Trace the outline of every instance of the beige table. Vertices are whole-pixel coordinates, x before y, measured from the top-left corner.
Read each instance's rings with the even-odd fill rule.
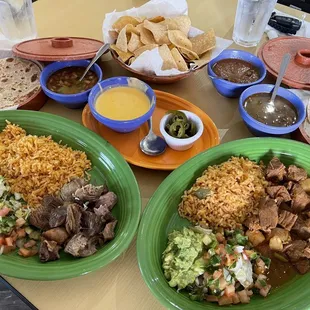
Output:
[[[118,259],[107,267],[85,276],[69,280],[50,282],[35,282],[8,278],[9,282],[14,286],[41,310],[63,310],[124,309],[128,310],[141,309],[163,309],[159,302],[154,298],[145,284],[140,274],[137,262],[135,239],[128,250]],[[109,1],[101,0],[39,0],[34,6],[39,36],[82,36],[102,39],[102,23],[105,13],[115,10],[124,10],[135,6],[139,6],[146,2],[145,0],[114,0]],[[228,129],[221,142],[248,137],[250,134],[239,117],[237,106],[237,100],[228,100],[217,93],[206,76],[205,69],[187,79],[173,85],[160,86],[154,85],[155,88],[175,94],[190,101],[204,110],[214,121],[219,129]],[[233,26],[237,0],[188,0],[190,16],[194,25],[202,29],[214,28],[218,36],[230,39],[232,35]],[[144,207],[151,196],[159,185],[168,174],[167,172],[153,171],[136,167],[132,167],[139,184]],[[81,123],[81,110],[69,110],[52,101],[48,101],[41,111],[58,114]],[[108,58],[102,65],[105,77],[129,74]],[[278,5],[278,9],[300,17],[301,12]],[[249,50],[255,53],[255,48]],[[310,20],[309,15],[306,20]]]

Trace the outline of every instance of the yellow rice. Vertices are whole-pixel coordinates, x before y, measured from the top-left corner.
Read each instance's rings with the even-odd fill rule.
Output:
[[[84,152],[75,150],[67,146],[58,144],[52,140],[51,136],[46,137],[44,136],[27,135],[25,130],[18,126],[8,123],[6,127],[0,134],[0,175],[4,176],[11,187],[11,191],[19,193],[23,196],[23,199],[32,207],[38,207],[44,195],[58,193],[62,186],[67,183],[74,177],[83,177],[86,171],[91,168],[91,163]]]
[[[184,192],[179,208],[179,214],[195,224],[205,225],[209,227],[220,227],[233,228],[237,227],[249,216],[253,214],[257,214],[258,208],[258,202],[261,197],[265,196],[265,188],[267,185],[264,175],[264,166],[256,163],[244,158],[232,157],[231,159],[217,166],[209,166],[202,176],[198,178],[192,188]],[[193,193],[200,188],[210,188],[212,195],[200,200]]]

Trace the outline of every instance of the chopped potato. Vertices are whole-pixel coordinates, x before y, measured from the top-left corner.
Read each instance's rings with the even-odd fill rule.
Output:
[[[275,236],[270,239],[269,244],[270,249],[277,251],[282,251],[283,249],[283,244],[280,238],[281,237]]]
[[[254,231],[248,230],[246,233],[246,237],[247,235],[250,242],[251,242],[254,247],[262,243],[265,239],[264,235],[259,231]]]
[[[288,230],[281,228],[275,227],[277,228],[272,229],[270,235],[269,233],[266,239],[269,240],[273,237],[276,236],[280,238],[283,244],[286,244],[290,242],[291,240],[290,232]]]

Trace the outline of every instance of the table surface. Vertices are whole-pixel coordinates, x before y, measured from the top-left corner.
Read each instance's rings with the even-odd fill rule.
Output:
[[[36,282],[10,278],[5,278],[40,310],[59,309],[73,310],[88,309],[128,309],[164,309],[151,293],[145,284],[139,271],[136,255],[136,240],[134,240],[128,250],[120,257],[108,266],[90,274],[77,278],[67,280],[50,282]],[[122,0],[114,1],[92,0],[41,0],[34,3],[34,8],[38,31],[40,37],[56,36],[82,36],[102,39],[102,24],[105,14],[114,10],[121,11],[144,4],[146,0]],[[221,143],[251,136],[240,118],[237,107],[237,100],[227,99],[218,94],[209,81],[205,70],[201,70],[187,79],[171,85],[153,85],[153,87],[185,98],[205,111],[213,120],[219,129],[222,137]],[[217,35],[231,40],[237,0],[210,0],[206,1],[188,0],[189,12],[193,25],[203,30],[213,27]],[[158,186],[169,173],[161,171],[154,171],[132,166],[133,171],[139,183],[144,208],[146,204]],[[81,123],[81,110],[68,110],[50,99],[42,109],[42,111],[60,115]],[[130,75],[106,55],[102,63],[105,78],[120,75]],[[302,13],[278,4],[277,9],[301,18]],[[253,53],[257,52],[255,48],[246,49]],[[233,44],[232,48],[242,49]],[[306,19],[310,21],[309,13]]]

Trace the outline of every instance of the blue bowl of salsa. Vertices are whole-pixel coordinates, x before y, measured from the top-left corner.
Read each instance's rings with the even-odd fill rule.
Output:
[[[208,67],[208,73],[211,80],[214,86],[221,95],[232,98],[239,97],[244,90],[251,86],[261,83],[264,79],[266,75],[266,68],[263,62],[259,58],[252,54],[248,52],[239,50],[228,49],[223,51],[220,55],[209,62]],[[242,68],[237,66],[244,66],[243,71],[244,73],[246,70],[246,66],[250,66],[248,69],[257,71],[257,78],[248,79],[239,77],[243,83],[238,83],[238,69],[240,69],[240,73],[242,73]],[[226,67],[226,72],[222,72],[223,76],[218,75],[215,68],[218,64],[222,63],[222,67],[224,61],[228,62],[229,61],[233,63],[225,63]],[[232,75],[234,74],[236,75],[231,77],[228,75]],[[223,71],[225,68],[222,68]]]
[[[87,66],[89,65],[90,61],[86,60],[75,60],[73,61],[65,61],[55,62],[50,64],[44,68],[41,74],[40,79],[41,86],[45,94],[50,98],[62,104],[68,108],[75,109],[82,108],[86,103],[91,90],[96,84],[102,80],[103,73],[100,67],[96,64],[93,65],[81,83],[76,82],[83,73]],[[88,86],[86,82],[90,82]]]
[[[144,82],[136,78],[130,77],[115,77],[106,79],[97,84],[90,92],[88,103],[92,114],[99,122],[117,132],[124,133],[132,132],[150,119],[155,109],[156,101],[156,96],[152,88]]]

